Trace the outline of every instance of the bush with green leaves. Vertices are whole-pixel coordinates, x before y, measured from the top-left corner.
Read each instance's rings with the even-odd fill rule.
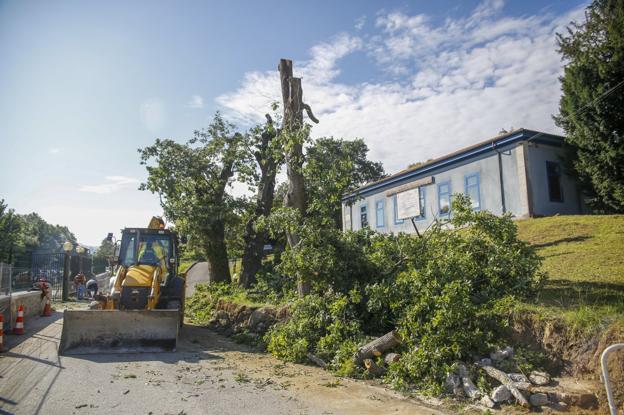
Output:
[[[313,285],[317,293],[293,303],[291,321],[274,326],[267,336],[270,352],[285,360],[303,361],[309,351],[332,363],[330,367],[344,374],[353,374],[358,370],[349,364],[358,345],[362,344],[366,336],[376,336],[396,327],[403,340],[400,363],[390,366],[387,377],[396,387],[415,387],[433,393],[439,392],[446,375],[455,361],[470,359],[473,354],[486,352],[500,342],[513,301],[533,295],[543,279],[538,272],[540,261],[531,248],[517,237],[516,227],[509,215],[500,217],[484,211],[474,212],[470,207],[470,202],[464,195],[455,195],[452,218],[447,221],[436,221],[422,237],[403,235],[381,235],[366,231],[334,235],[310,228],[303,233],[306,246],[289,252],[283,264],[286,273],[302,266],[317,270],[318,281]],[[324,254],[308,257],[315,246]]]

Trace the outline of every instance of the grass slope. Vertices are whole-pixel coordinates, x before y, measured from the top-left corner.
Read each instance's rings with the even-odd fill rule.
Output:
[[[610,215],[598,216],[586,215],[584,216],[559,216],[544,218],[522,220],[517,222],[520,238],[534,246],[543,260],[542,270],[548,274],[548,281],[533,303],[524,306],[545,316],[562,317],[569,324],[584,331],[595,330],[617,321],[624,322],[624,215]]]

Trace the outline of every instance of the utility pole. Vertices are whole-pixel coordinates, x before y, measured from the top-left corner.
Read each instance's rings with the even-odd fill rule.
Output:
[[[284,200],[284,205],[298,210],[303,218],[306,213],[306,198],[304,178],[302,169],[303,161],[303,136],[303,110],[305,110],[309,118],[315,123],[319,122],[313,114],[309,105],[303,103],[303,95],[300,78],[293,77],[293,66],[291,60],[281,59],[278,68],[279,69],[283,104],[283,130],[294,143],[290,143],[285,159],[286,159],[288,182],[288,190]],[[311,284],[310,277],[306,275],[298,275],[298,291],[300,298],[310,293]],[[299,233],[288,233],[287,240],[291,249],[295,248],[300,240]]]

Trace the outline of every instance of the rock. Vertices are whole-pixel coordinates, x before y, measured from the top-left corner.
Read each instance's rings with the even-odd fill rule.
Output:
[[[488,408],[494,408],[495,404],[495,403],[488,395],[484,395],[481,399],[480,402],[482,405]]]
[[[499,386],[493,390],[490,396],[492,400],[496,403],[499,403],[507,401],[512,397],[511,393],[508,388],[508,387],[504,385]]]
[[[481,358],[475,363],[480,366],[491,366],[492,364],[492,360],[489,358]]]
[[[498,349],[495,351],[490,353],[490,358],[494,361],[501,361],[505,359],[511,358],[513,356],[514,350],[511,346],[508,346],[503,349]]]
[[[457,396],[463,395],[463,390],[461,380],[459,376],[455,374],[448,374],[445,383],[447,390]]]
[[[462,363],[458,363],[457,366],[457,373],[460,377],[464,378],[465,377],[469,378],[471,377],[469,372],[465,365]]]
[[[547,394],[545,393],[535,393],[530,396],[529,401],[530,402],[532,406],[541,406],[548,405],[550,402]]]
[[[465,391],[466,395],[472,399],[477,399],[481,396],[481,392],[476,387],[470,378],[466,377],[461,377],[464,393]]]
[[[524,383],[529,383],[529,381],[525,375],[521,373],[509,373],[507,375],[511,381],[515,382]]]
[[[539,371],[532,371],[530,375],[529,376],[529,380],[535,385],[539,386],[543,386],[549,384],[551,380],[550,376],[548,373]]]

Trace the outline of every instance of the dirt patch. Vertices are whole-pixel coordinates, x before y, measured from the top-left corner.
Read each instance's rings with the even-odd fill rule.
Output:
[[[512,322],[512,338],[515,342],[527,345],[532,348],[544,352],[550,360],[548,370],[566,377],[592,382],[585,382],[586,385],[592,385],[592,392],[596,394],[601,408],[607,408],[607,401],[606,394],[600,380],[601,367],[600,362],[601,354],[606,347],[612,344],[624,342],[624,328],[618,325],[613,325],[592,335],[583,335],[565,325],[561,320],[551,319],[545,319],[535,314],[527,313],[519,316],[515,316]],[[613,353],[609,359],[609,371],[615,391],[616,402],[624,402],[624,353]]]

